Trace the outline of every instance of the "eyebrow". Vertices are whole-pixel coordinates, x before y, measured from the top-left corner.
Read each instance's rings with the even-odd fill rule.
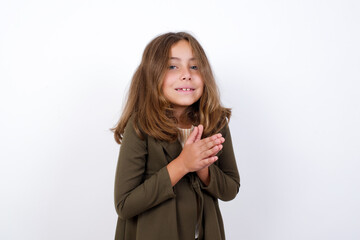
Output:
[[[182,60],[180,58],[176,57],[171,57],[168,59],[173,60]],[[196,58],[192,57],[194,58],[190,58],[189,60],[196,60]]]

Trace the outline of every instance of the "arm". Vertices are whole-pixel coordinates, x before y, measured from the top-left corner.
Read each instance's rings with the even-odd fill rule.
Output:
[[[122,145],[121,145],[115,179],[115,204],[116,210],[121,219],[125,219],[133,217],[175,196],[166,166],[162,168],[156,173],[147,179],[145,181],[145,167],[147,155],[147,145],[146,140],[141,140],[137,135],[132,125],[132,119],[130,119],[125,129]]]
[[[202,183],[206,186],[208,186],[210,181],[209,171],[209,167],[206,167],[196,172]]]
[[[209,181],[208,185],[202,183],[201,186],[202,189],[214,197],[226,201],[232,200],[237,194],[239,190],[240,184],[240,179],[233,150],[232,142],[230,133],[228,125],[221,132],[225,140],[222,150],[218,155],[219,159],[216,163],[211,165],[208,167]],[[201,175],[201,171],[199,176],[198,172],[199,178]],[[206,171],[205,169],[202,171]],[[206,172],[202,174],[206,174]]]

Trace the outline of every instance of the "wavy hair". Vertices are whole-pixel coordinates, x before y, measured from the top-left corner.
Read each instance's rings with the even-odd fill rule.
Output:
[[[173,109],[171,104],[164,96],[162,89],[162,85],[168,65],[171,47],[180,40],[184,40],[188,41],[192,49],[194,57],[196,58],[201,76],[204,82],[204,88],[203,93],[199,100],[187,108],[187,109],[181,117],[191,121],[193,125],[203,124],[204,128],[203,137],[207,137],[216,133],[226,125],[231,115],[231,109],[222,107],[220,101],[219,93],[210,65],[204,50],[196,39],[188,33],[184,32],[170,32],[161,35],[152,40],[146,47],[143,54],[141,62],[133,76],[130,87],[122,114],[115,127],[110,130],[114,132],[114,138],[117,143],[121,144],[125,127],[132,116],[133,118],[133,126],[138,136],[144,140],[144,134],[151,136],[159,140],[172,142],[175,141],[180,133],[177,127],[177,120],[173,114]]]

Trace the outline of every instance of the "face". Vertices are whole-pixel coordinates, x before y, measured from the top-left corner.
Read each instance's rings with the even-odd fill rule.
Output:
[[[176,114],[180,114],[189,106],[199,100],[203,93],[204,83],[201,76],[198,68],[197,61],[194,57],[189,43],[184,40],[180,40],[171,47],[169,59],[168,66],[163,82],[162,89],[164,95],[167,100],[172,103]]]

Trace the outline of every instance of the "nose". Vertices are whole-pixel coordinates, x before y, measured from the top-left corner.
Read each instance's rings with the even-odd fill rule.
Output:
[[[191,74],[189,70],[190,69],[184,69],[181,74],[181,80],[191,80]]]

